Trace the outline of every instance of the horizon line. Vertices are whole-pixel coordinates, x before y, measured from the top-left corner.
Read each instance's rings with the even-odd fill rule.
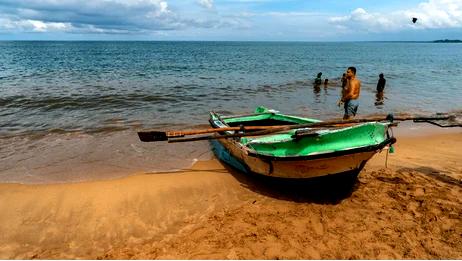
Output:
[[[425,40],[354,40],[332,41],[320,41],[298,40],[107,40],[103,39],[97,40],[84,40],[60,40],[52,39],[48,40],[40,39],[10,39],[12,40],[4,39],[0,39],[0,42],[274,42],[297,43],[343,43],[366,42],[378,42],[401,43],[405,42],[410,43],[432,43],[436,41],[462,41],[458,39],[447,39]]]

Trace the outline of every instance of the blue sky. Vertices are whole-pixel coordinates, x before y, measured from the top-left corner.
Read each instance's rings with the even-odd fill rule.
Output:
[[[262,41],[404,41],[444,39],[462,39],[462,0],[416,0],[400,1],[396,0],[380,1],[354,0],[314,0],[310,1],[292,0],[114,0],[93,0],[89,1],[69,0],[0,0],[0,40],[185,40]],[[419,18],[415,25],[411,21],[412,17]]]

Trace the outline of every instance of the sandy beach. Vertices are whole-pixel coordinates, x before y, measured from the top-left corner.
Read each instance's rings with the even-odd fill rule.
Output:
[[[417,136],[410,135],[413,130],[401,131],[399,127],[395,133],[398,140],[394,153],[388,155],[388,167],[384,167],[387,153],[383,151],[370,160],[354,185],[298,183],[289,182],[281,183],[245,175],[229,168],[216,160],[200,161],[190,169],[167,173],[138,173],[125,178],[111,180],[66,184],[38,185],[0,184],[0,259],[308,259],[462,259],[462,130],[420,132]]]

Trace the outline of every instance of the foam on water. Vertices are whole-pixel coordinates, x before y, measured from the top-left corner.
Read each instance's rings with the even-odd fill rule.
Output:
[[[139,141],[135,131],[121,131],[110,134],[86,134],[80,133],[50,134],[35,139],[30,136],[14,137],[0,139],[0,181],[12,183],[50,183],[79,182],[92,180],[111,179],[125,176],[135,173],[149,173],[189,168],[199,159],[204,160],[211,159],[212,155],[207,142],[169,144],[165,142],[145,143]]]

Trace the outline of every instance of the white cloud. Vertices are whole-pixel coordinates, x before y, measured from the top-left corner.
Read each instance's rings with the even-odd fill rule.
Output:
[[[33,26],[32,30],[38,32],[57,31],[65,31],[71,29],[71,25],[68,23],[56,23],[50,22],[52,23],[46,23],[41,21],[31,20],[27,20],[23,22],[29,23]]]
[[[31,0],[2,0],[0,3],[0,20],[3,21],[0,25],[0,32],[54,32],[58,31],[75,33],[139,33],[165,31],[185,28],[189,26],[200,26],[204,24],[209,24],[206,22],[196,22],[196,18],[188,18],[180,16],[170,9],[166,0],[94,0],[90,1],[64,0],[59,1],[53,0],[29,1]]]
[[[46,22],[35,20],[12,20],[5,18],[0,18],[0,30],[9,31],[15,30],[19,30],[29,32],[60,32],[71,31],[73,28],[71,24],[67,23],[62,23]]]
[[[389,13],[368,12],[362,8],[357,8],[348,15],[344,16],[330,17],[329,22],[335,25],[339,28],[349,28],[350,32],[355,30],[362,31],[379,32],[386,31],[390,32],[395,31],[400,31],[406,29],[417,29],[462,28],[462,0],[430,0],[427,2],[422,2],[415,8],[408,10],[399,10]],[[414,17],[418,18],[417,23],[413,24],[410,20]]]
[[[242,18],[231,16],[221,15],[217,12],[190,12],[193,6],[184,6],[182,1],[152,0],[93,0],[89,1],[69,0],[43,0],[39,1],[23,0],[0,0],[0,33],[57,32],[87,34],[157,34],[161,32],[183,31],[192,28],[199,29],[222,28],[238,28],[247,27],[246,23]],[[194,0],[199,4],[208,9],[214,9],[214,0]],[[178,4],[172,7],[168,4],[172,2]]]
[[[422,27],[427,28],[455,28],[462,27],[462,0],[429,0],[431,1],[419,4],[417,10],[412,10],[404,13],[411,15],[415,15],[421,21]]]
[[[198,0],[199,5],[200,5],[208,9],[212,9],[214,4],[213,1],[214,0]]]

